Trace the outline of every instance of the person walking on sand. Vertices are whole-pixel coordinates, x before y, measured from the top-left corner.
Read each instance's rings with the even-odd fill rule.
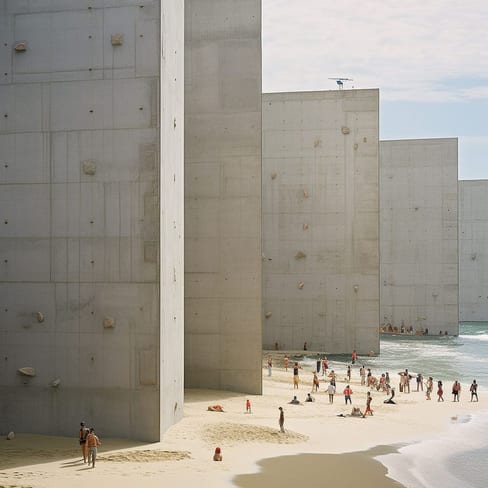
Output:
[[[476,380],[477,379],[474,379],[470,387],[471,396],[471,400],[469,401],[473,402],[473,401],[476,396],[476,402],[478,402],[477,388],[478,386]]]
[[[288,370],[289,359],[287,355],[285,355],[284,358],[284,364],[285,372],[289,371]]]
[[[437,393],[438,397],[437,401],[440,402],[440,401],[444,402],[443,393],[443,384],[441,380],[439,380],[438,383],[438,388]]]
[[[282,407],[279,407],[280,414],[279,416],[279,420],[280,432],[284,433],[285,432],[284,427],[284,412]]]
[[[365,365],[362,365],[359,371],[360,375],[361,384],[363,387],[366,383],[366,370],[364,366]]]
[[[273,357],[269,356],[267,362],[268,371],[268,375],[269,377],[272,376],[272,358]]]
[[[88,464],[92,463],[92,468],[95,468],[95,463],[97,455],[97,447],[101,445],[101,443],[95,432],[93,427],[91,427],[86,441],[87,446],[88,450]]]
[[[80,423],[79,437],[79,441],[83,459],[84,464],[85,463],[87,462],[88,454],[88,450],[86,442],[87,435],[89,434],[89,430],[86,426],[84,421]]]
[[[351,361],[353,366],[356,363],[357,359],[357,353],[355,349],[352,352],[351,357]]]
[[[312,392],[318,392],[319,388],[319,379],[315,370],[313,373],[313,379]]]
[[[366,414],[369,413],[369,415],[373,416],[373,410],[371,409],[371,405],[372,399],[371,394],[368,390],[367,395],[366,404],[366,408],[363,414],[363,418],[365,418]]]
[[[353,392],[349,385],[347,385],[343,392],[344,393],[345,403],[347,406],[347,403],[352,404],[351,396]]]
[[[327,390],[329,397],[329,403],[332,404],[333,404],[334,396],[336,389],[335,385],[331,381],[328,386]]]
[[[249,399],[247,399],[246,402],[246,413],[251,413],[251,403]]]
[[[459,402],[459,397],[461,389],[461,384],[456,380],[453,385],[452,387],[453,401],[456,402],[456,401]]]
[[[294,388],[298,389],[299,381],[299,369],[301,368],[297,362],[294,363],[293,372],[293,380]]]

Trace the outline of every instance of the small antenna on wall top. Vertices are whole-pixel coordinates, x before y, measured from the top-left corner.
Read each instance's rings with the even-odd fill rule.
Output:
[[[344,88],[344,82],[353,81],[355,80],[348,78],[341,77],[339,78],[329,78],[330,80],[334,80],[338,86],[340,91],[341,90]]]

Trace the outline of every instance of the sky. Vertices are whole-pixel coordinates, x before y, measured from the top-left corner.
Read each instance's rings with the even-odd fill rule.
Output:
[[[323,90],[338,89],[331,77],[343,77],[355,80],[344,84],[345,89],[380,88],[380,140],[443,137],[457,137],[459,141],[459,179],[488,179],[488,0],[262,0],[263,92]]]

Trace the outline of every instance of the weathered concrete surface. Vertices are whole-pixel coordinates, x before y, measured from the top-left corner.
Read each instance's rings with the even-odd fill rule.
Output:
[[[264,94],[263,99],[263,204],[264,280],[263,327],[264,347],[273,348],[276,341],[281,349],[302,349],[305,340],[311,349],[341,353],[378,351],[379,287],[379,265],[378,126],[378,90],[344,90],[338,91]]]
[[[261,124],[261,5],[259,0],[188,0],[185,6],[185,321],[185,385],[192,387],[228,389],[253,393],[261,393]]]
[[[180,1],[110,1],[63,0],[9,1],[0,1],[0,203],[2,222],[0,242],[0,431],[20,431],[72,435],[83,418],[106,434],[158,441],[162,432],[182,415],[183,391],[183,264],[183,192],[182,188],[183,88],[183,7]],[[34,366],[38,375],[27,379],[16,374],[18,367]],[[21,40],[27,43],[26,52],[16,53],[13,46]],[[122,44],[112,45],[113,34],[122,34]],[[61,380],[57,389],[48,385],[57,377]],[[39,323],[37,312],[45,318]]]
[[[461,321],[488,321],[488,218],[486,209],[488,208],[488,180],[459,181],[459,317]]]
[[[457,139],[427,139],[414,140],[380,141],[380,253],[381,269],[380,286],[381,322],[401,327],[402,321],[406,327],[411,326],[415,329],[428,329],[430,334],[438,334],[447,330],[449,334],[458,334],[458,197],[457,164],[458,160]]]

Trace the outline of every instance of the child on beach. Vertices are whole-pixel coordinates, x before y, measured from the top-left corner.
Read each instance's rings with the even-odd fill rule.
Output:
[[[222,461],[222,456],[220,447],[216,447],[215,450],[213,458],[213,461]]]
[[[246,402],[246,413],[251,413],[251,403],[249,399],[247,399]]]
[[[288,367],[289,359],[287,355],[285,355],[284,358],[284,367],[286,372],[288,371]]]

